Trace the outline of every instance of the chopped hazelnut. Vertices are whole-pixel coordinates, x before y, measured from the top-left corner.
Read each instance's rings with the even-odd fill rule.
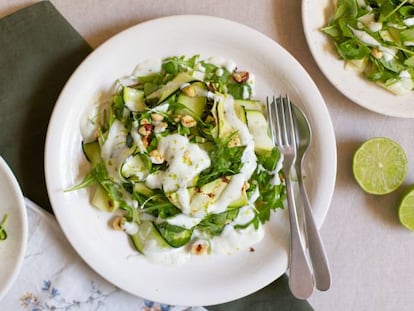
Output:
[[[191,253],[195,255],[201,255],[206,254],[209,248],[209,242],[205,240],[198,240],[193,243],[191,247]]]
[[[152,121],[157,122],[161,122],[164,118],[164,116],[160,114],[157,113],[153,113],[152,115],[151,113],[151,117]]]
[[[193,117],[189,115],[186,115],[181,118],[181,124],[185,127],[190,128],[196,126],[197,122]]]
[[[147,136],[151,134],[152,132],[152,125],[150,124],[145,124],[141,126],[138,130],[139,134],[141,134],[143,136]]]
[[[190,97],[192,97],[196,96],[196,92],[195,88],[191,85],[189,85],[185,87],[182,90],[182,92],[186,95]]]
[[[371,49],[371,52],[373,56],[377,59],[378,59],[382,58],[383,54],[382,52],[375,47]]]
[[[151,151],[149,155],[150,155],[151,162],[155,164],[160,164],[164,162],[164,158],[160,152],[156,149],[155,149]]]
[[[112,228],[117,231],[122,231],[123,229],[123,222],[125,222],[125,218],[122,216],[118,216],[114,218],[112,222]]]
[[[249,78],[249,73],[245,71],[243,71],[237,72],[239,71],[234,71],[232,75],[233,79],[238,83],[242,83],[246,82]]]

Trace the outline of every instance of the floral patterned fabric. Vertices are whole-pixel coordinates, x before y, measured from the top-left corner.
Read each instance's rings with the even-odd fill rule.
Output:
[[[129,294],[113,286],[98,275],[86,265],[69,244],[53,216],[44,211],[26,198],[29,226],[28,244],[25,257],[21,272],[10,290],[0,302],[0,310],[23,310],[32,311],[55,310],[102,310],[155,311],[206,311],[201,307],[183,307],[166,305],[146,300]]]

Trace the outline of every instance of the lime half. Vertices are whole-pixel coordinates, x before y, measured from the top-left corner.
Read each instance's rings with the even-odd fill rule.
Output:
[[[403,195],[398,208],[398,213],[399,219],[402,225],[403,225],[407,228],[412,231],[414,231],[414,187],[412,187]]]
[[[398,188],[403,182],[407,173],[407,158],[405,153],[401,146],[389,138],[379,137],[370,139],[362,144],[355,153],[353,159],[353,173],[356,180],[363,190],[372,194],[383,195],[391,192]]]

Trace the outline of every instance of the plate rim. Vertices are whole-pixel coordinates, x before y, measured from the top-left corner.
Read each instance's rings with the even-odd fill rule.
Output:
[[[46,139],[45,152],[45,172],[48,191],[52,206],[56,215],[60,226],[64,231],[66,236],[76,251],[89,265],[93,269],[99,274],[105,278],[107,277],[98,271],[85,259],[84,254],[81,254],[76,246],[66,231],[61,221],[59,211],[57,211],[52,189],[50,184],[52,176],[50,171],[48,171],[48,161],[51,151],[51,142],[53,139],[53,135],[50,130],[54,124],[55,116],[58,112],[58,107],[65,93],[79,71],[91,58],[98,54],[109,45],[127,33],[148,25],[169,21],[169,22],[181,19],[202,19],[211,22],[212,20],[223,23],[232,25],[232,27],[239,27],[246,31],[253,32],[269,41],[290,57],[291,61],[295,62],[301,69],[301,74],[305,76],[317,91],[316,95],[323,104],[322,108],[328,117],[328,122],[327,126],[329,130],[330,138],[333,143],[331,168],[334,176],[336,175],[337,164],[336,161],[336,143],[332,124],[326,104],[316,85],[301,64],[287,51],[276,42],[258,31],[245,25],[223,18],[205,15],[174,15],[154,19],[138,24],[124,30],[110,38],[88,56],[79,66],[72,75],[61,92],[51,116]],[[317,222],[318,226],[321,226],[329,209],[333,194],[335,185],[335,177],[333,177],[333,181],[328,190],[329,196],[327,206],[319,216]],[[201,303],[204,305],[222,303],[230,300],[219,300],[212,303]],[[172,304],[183,304],[183,300],[167,301]],[[261,286],[262,287],[267,285],[276,278]],[[251,290],[243,295],[244,296],[254,291]],[[232,297],[231,300],[243,297]],[[112,280],[107,280],[119,286]],[[256,291],[261,288],[255,288]],[[150,300],[155,297],[149,297]],[[138,295],[136,292],[132,294]]]

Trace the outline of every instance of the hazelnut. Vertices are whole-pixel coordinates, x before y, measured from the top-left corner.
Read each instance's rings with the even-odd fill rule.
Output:
[[[249,73],[245,71],[234,71],[232,75],[233,79],[238,83],[242,83],[246,82],[249,78]]]
[[[181,118],[181,124],[185,127],[190,128],[196,126],[197,122],[193,117],[189,115],[186,115]]]
[[[380,51],[375,47],[371,49],[371,52],[373,56],[377,59],[378,59],[382,58],[383,55],[384,54]]]
[[[117,231],[122,231],[123,229],[123,223],[127,220],[122,216],[118,216],[114,218],[112,222],[112,228]]]
[[[160,114],[156,113],[152,113],[154,114],[151,114],[151,118],[153,122],[158,123],[156,122],[161,122],[164,118],[164,116]]]
[[[160,164],[164,162],[164,158],[160,152],[156,149],[155,149],[151,151],[149,155],[150,155],[151,162],[155,164]]]
[[[143,136],[149,136],[152,132],[152,125],[150,124],[145,124],[141,126],[138,130],[139,134],[141,134]]]
[[[189,85],[185,87],[182,90],[182,92],[186,95],[190,97],[192,97],[196,96],[196,92],[195,88],[191,85]]]
[[[202,255],[206,254],[209,249],[209,242],[205,240],[197,240],[199,241],[195,241],[191,246],[191,253],[194,255]]]

